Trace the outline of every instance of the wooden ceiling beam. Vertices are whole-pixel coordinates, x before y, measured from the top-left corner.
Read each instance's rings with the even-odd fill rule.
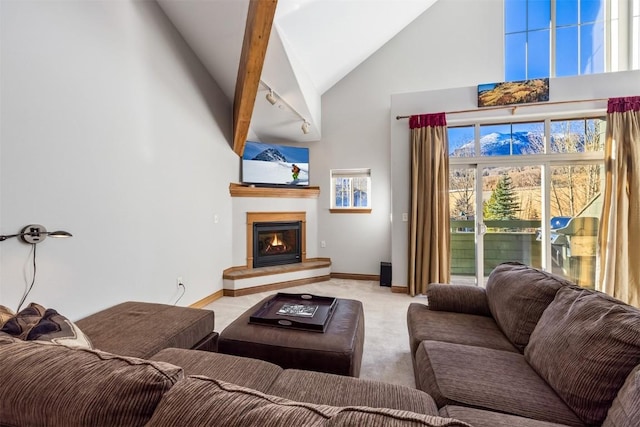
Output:
[[[277,0],[250,0],[246,23],[243,43],[235,90],[233,118],[233,148],[235,153],[242,156],[247,138],[256,97],[277,4]]]

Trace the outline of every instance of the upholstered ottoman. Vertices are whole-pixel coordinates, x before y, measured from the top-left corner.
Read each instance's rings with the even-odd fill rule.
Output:
[[[119,355],[143,358],[148,358],[164,348],[170,347],[216,351],[218,334],[214,332],[214,312],[209,310],[175,306],[163,304],[130,301],[119,304],[91,315],[75,322],[78,326],[90,339],[94,348]]]
[[[267,297],[244,313],[221,332],[218,343],[218,351],[222,353],[259,359],[276,364],[286,369],[290,368],[323,372],[356,377],[359,376],[362,358],[364,335],[364,315],[361,301],[346,299],[337,299],[337,304],[325,332],[307,331],[249,323],[250,316],[272,297]]]

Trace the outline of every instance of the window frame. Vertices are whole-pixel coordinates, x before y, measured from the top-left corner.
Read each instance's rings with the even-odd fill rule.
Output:
[[[528,49],[528,42],[525,42],[524,58],[519,59],[513,70],[521,70],[524,74],[523,78],[507,77],[511,68],[507,68],[507,59],[512,59],[518,54],[514,46],[512,56],[508,56],[508,46],[507,39],[522,33],[527,41],[529,35],[542,30],[538,28],[529,28],[525,24],[525,29],[507,33],[507,28],[511,28],[507,21],[510,15],[507,11],[506,0],[504,4],[503,41],[503,69],[505,81],[514,80],[523,80],[539,77],[557,77],[557,50],[558,46],[557,33],[558,29],[576,28],[578,36],[575,48],[575,54],[578,62],[574,64],[577,72],[573,74],[562,73],[562,77],[574,75],[585,75],[606,72],[640,69],[640,43],[635,36],[640,33],[640,0],[604,0],[604,11],[602,20],[583,22],[579,21],[574,24],[558,26],[556,11],[557,0],[549,0],[550,12],[550,20],[548,28],[544,30],[549,32],[549,69],[545,76],[530,76],[530,63],[533,59]],[[603,41],[604,48],[602,70],[583,72],[581,64],[584,60],[580,44],[580,34],[583,26],[601,23],[604,28]],[[527,0],[524,10],[528,10],[529,3],[536,0]]]
[[[372,187],[371,172],[371,168],[356,168],[352,169],[330,169],[330,213],[371,213],[372,209],[371,193]],[[349,179],[352,183],[354,179],[366,178],[367,186],[366,197],[367,205],[365,206],[354,206],[353,204],[355,199],[354,195],[355,189],[353,185],[350,185],[350,189],[349,206],[336,206],[336,179]]]
[[[600,119],[606,120],[606,110],[599,109],[590,112],[580,113],[572,112],[544,114],[544,117],[523,117],[518,120],[508,118],[504,116],[487,119],[472,118],[450,122],[449,127],[472,127],[474,131],[475,154],[470,157],[449,157],[449,169],[469,169],[477,172],[486,167],[540,166],[543,179],[541,186],[542,207],[541,214],[542,218],[541,225],[542,241],[547,242],[542,248],[542,268],[550,271],[552,266],[550,234],[551,204],[550,196],[551,192],[551,178],[550,173],[553,167],[570,165],[575,166],[586,166],[598,163],[604,167],[605,159],[604,150],[584,152],[551,152],[551,122],[556,121],[562,121]],[[544,122],[544,151],[540,153],[521,155],[485,156],[481,154],[480,139],[480,126],[485,125],[492,125],[525,123]],[[483,216],[476,214],[474,220],[474,232],[478,234],[484,222]],[[479,284],[485,283],[481,279],[484,272],[483,266],[476,264],[476,278]],[[476,210],[483,205],[483,195],[476,192],[475,197]],[[484,251],[484,245],[482,239],[476,239],[476,258],[478,251]],[[606,130],[601,136],[606,139]]]

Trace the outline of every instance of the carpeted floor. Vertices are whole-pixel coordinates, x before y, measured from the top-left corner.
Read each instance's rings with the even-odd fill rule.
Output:
[[[375,380],[415,387],[406,322],[406,311],[411,302],[426,303],[425,297],[412,297],[403,294],[391,293],[390,288],[379,286],[378,282],[336,279],[332,279],[328,281],[283,289],[282,292],[293,293],[310,293],[316,295],[360,300],[363,304],[365,316],[365,336],[363,357],[360,378]],[[215,311],[215,329],[220,332],[230,323],[242,313],[265,297],[277,292],[267,292],[239,297],[224,297],[204,307]]]

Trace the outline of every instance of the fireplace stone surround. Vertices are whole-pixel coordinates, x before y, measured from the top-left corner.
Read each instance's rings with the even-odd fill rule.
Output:
[[[248,199],[243,196],[232,196],[236,207],[243,218],[243,227],[245,236],[243,264],[225,269],[223,273],[223,296],[242,296],[267,291],[272,291],[305,284],[325,281],[331,279],[331,260],[327,258],[307,258],[307,210],[315,211],[316,200],[302,200],[298,198],[288,198],[286,194],[278,202],[293,210],[272,212],[267,210],[273,203],[273,199],[259,197]],[[301,222],[300,238],[301,262],[290,264],[253,268],[253,225],[257,222]],[[250,206],[266,209],[261,212],[250,211]],[[312,229],[312,245],[315,240],[315,234]],[[312,215],[312,224],[315,219]]]

